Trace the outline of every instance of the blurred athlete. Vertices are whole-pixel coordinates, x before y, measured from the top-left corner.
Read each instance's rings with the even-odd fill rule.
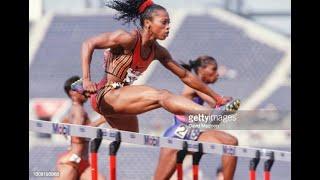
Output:
[[[71,137],[71,144],[69,150],[58,157],[57,164],[57,169],[60,173],[60,176],[55,179],[59,180],[74,180],[91,179],[91,170],[90,168],[88,146],[89,142],[87,139],[78,137]],[[83,105],[87,100],[86,96],[76,91],[71,89],[71,84],[75,82],[81,78],[77,76],[73,76],[67,80],[64,85],[64,89],[69,98],[72,100],[72,105],[71,109],[66,118],[61,122],[66,123],[77,124],[82,125],[86,125],[97,126],[105,121],[103,117],[94,122],[90,122],[88,115],[84,109]],[[98,179],[101,180],[107,179],[100,174],[98,174]]]
[[[237,138],[225,132],[217,130],[210,130],[201,132],[199,128],[192,128],[188,125],[188,121],[184,116],[174,115],[174,124],[166,130],[164,134],[165,137],[170,137],[189,140],[200,141],[223,144],[232,145],[238,145],[238,141]],[[218,66],[217,62],[213,57],[209,56],[199,56],[195,61],[190,60],[188,64],[181,65],[190,71],[194,70],[195,73],[204,83],[209,84],[215,83],[218,79],[219,76],[218,71]],[[176,163],[176,154],[178,150],[174,149],[166,148],[161,148],[159,160],[157,168],[155,174],[155,179],[158,180],[170,179],[170,178],[175,171]],[[185,86],[182,95],[187,98],[200,105],[203,105],[205,101],[206,103],[213,108],[216,106],[216,101],[211,97],[207,95],[188,86]],[[229,180],[233,179],[234,173],[236,168],[237,160],[237,156],[233,156],[224,155],[222,158],[223,173],[225,180]]]

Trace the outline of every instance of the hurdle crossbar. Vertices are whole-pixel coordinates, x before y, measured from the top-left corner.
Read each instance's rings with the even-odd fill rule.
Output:
[[[198,152],[198,146],[201,142],[203,146],[203,153],[209,154],[213,154],[228,155],[240,157],[255,158],[256,156],[256,152],[259,151],[261,159],[270,159],[270,154],[274,154],[274,161],[282,161],[291,162],[291,152],[260,148],[256,148],[241,146],[236,146],[213,143],[202,142],[200,141],[184,140],[173,138],[162,137],[145,134],[119,130],[106,128],[94,127],[81,125],[61,123],[57,123],[40,120],[30,119],[29,122],[29,130],[32,131],[41,133],[58,134],[88,138],[97,138],[97,132],[100,128],[103,133],[102,139],[110,141],[116,141],[116,133],[120,131],[121,137],[121,142],[126,143],[138,145],[148,146],[155,147],[162,147],[180,150],[184,149],[183,148],[183,142],[186,141],[188,145],[188,151],[193,152]]]

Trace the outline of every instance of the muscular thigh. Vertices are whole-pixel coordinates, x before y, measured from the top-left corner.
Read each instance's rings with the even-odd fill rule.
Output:
[[[199,141],[209,142],[225,144],[231,144],[228,142],[234,141],[235,138],[230,134],[219,130],[210,130],[203,132],[199,137]]]
[[[160,153],[158,164],[155,175],[157,177],[154,179],[168,179],[174,172],[176,164],[176,159],[177,151],[179,150],[167,148],[161,148]]]
[[[136,115],[116,115],[114,116],[106,117],[106,119],[109,125],[113,128],[121,130],[135,132],[139,132],[139,128],[138,119]]]
[[[80,176],[79,180],[92,180],[92,178],[91,167],[87,167],[89,168],[86,168],[82,174]],[[106,180],[106,179],[98,170],[98,180]]]
[[[104,101],[101,102],[101,110],[107,114],[117,114],[121,113],[130,114],[134,114],[137,110],[142,111],[146,111],[160,107],[161,106],[157,103],[159,99],[159,95],[161,91],[148,86],[140,85],[134,85],[130,86],[126,86],[118,89],[113,89],[104,95]]]
[[[59,177],[55,178],[57,180],[74,180],[78,179],[78,175],[77,168],[76,170],[73,166],[66,164],[58,164],[57,166],[57,170],[59,173]]]

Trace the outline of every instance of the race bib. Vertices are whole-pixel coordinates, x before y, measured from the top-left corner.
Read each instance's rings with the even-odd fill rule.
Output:
[[[123,81],[124,83],[131,84],[136,80],[138,79],[138,78],[142,73],[138,71],[135,71],[130,68],[127,70],[127,74],[124,80]]]
[[[190,133],[188,139],[193,140],[197,140],[200,134],[200,129],[198,128],[191,128]]]
[[[177,136],[179,138],[184,139],[188,132],[188,128],[189,129],[187,125],[183,124],[179,125],[179,126],[175,131],[174,133],[176,137]]]
[[[191,128],[185,124],[180,124],[182,125],[179,125],[177,129],[176,129],[174,133],[175,137],[177,137],[181,139],[196,140],[197,140],[201,132],[199,128]]]

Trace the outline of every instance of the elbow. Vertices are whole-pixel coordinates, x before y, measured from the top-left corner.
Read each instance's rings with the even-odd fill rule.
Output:
[[[193,84],[192,82],[194,82],[193,76],[190,72],[186,72],[184,76],[180,77],[181,81],[188,85],[189,86]]]
[[[86,51],[94,49],[94,44],[91,39],[89,39],[85,40],[82,44],[82,48],[83,52],[85,50],[88,50]]]
[[[191,82],[193,82],[189,80],[191,79],[187,78],[183,78],[181,79],[183,83],[191,87],[193,87]]]

